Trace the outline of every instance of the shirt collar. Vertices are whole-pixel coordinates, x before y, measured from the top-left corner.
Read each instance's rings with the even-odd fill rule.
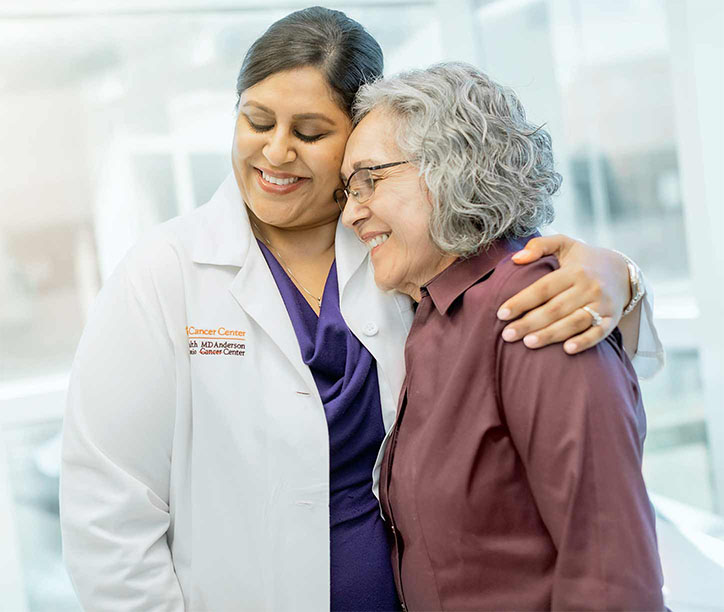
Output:
[[[455,300],[468,289],[494,270],[498,263],[508,256],[524,248],[525,243],[522,239],[508,238],[503,238],[493,242],[477,254],[469,258],[456,260],[453,264],[436,276],[423,287],[423,296],[427,291],[440,315],[444,315]]]

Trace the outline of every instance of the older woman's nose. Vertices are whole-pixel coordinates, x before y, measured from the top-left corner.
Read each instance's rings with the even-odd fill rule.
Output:
[[[360,204],[353,196],[347,198],[347,201],[342,213],[342,221],[345,226],[352,228],[359,222],[369,218],[369,210],[365,203]]]
[[[278,167],[295,160],[297,156],[296,152],[288,135],[281,130],[274,130],[269,134],[269,138],[262,151],[263,154],[270,164]]]

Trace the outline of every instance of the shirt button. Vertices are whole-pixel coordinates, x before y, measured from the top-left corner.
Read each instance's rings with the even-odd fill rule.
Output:
[[[373,322],[368,322],[364,327],[362,331],[363,331],[364,335],[369,336],[373,336],[377,334],[379,330],[378,326]]]

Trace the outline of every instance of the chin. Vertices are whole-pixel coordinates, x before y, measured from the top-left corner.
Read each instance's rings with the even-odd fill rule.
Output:
[[[397,283],[392,282],[390,278],[376,272],[374,278],[375,282],[379,289],[383,291],[388,292],[397,291]]]

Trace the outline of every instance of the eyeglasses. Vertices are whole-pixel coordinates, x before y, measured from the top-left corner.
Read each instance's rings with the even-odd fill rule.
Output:
[[[368,167],[359,168],[352,173],[347,182],[344,188],[337,189],[334,193],[334,198],[339,207],[343,210],[349,197],[353,197],[359,204],[367,201],[372,197],[375,187],[375,182],[387,177],[374,178],[372,172],[404,164],[409,163],[409,160],[405,160]]]

